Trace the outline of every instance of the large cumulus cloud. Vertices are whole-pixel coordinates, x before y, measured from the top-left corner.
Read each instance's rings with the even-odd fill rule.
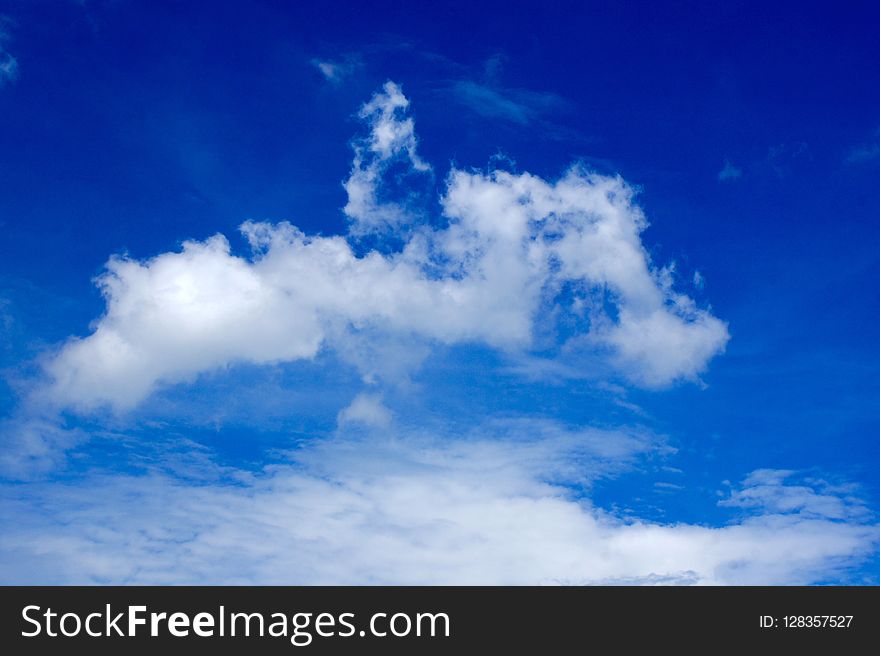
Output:
[[[529,353],[537,328],[565,317],[568,333],[559,333],[557,346],[598,354],[637,385],[658,386],[696,377],[729,340],[726,324],[675,290],[670,269],[653,265],[640,239],[647,222],[625,180],[573,167],[556,181],[525,173],[450,170],[440,197],[442,225],[430,220],[414,201],[419,185],[386,194],[389,181],[432,175],[431,167],[420,158],[408,100],[391,81],[364,106],[360,114],[369,128],[366,136],[354,142],[355,158],[347,183],[350,233],[337,236],[308,236],[289,223],[244,223],[241,228],[253,249],[246,255],[234,254],[224,235],[184,243],[180,251],[164,253],[143,261],[113,256],[97,281],[106,299],[106,311],[87,337],[70,339],[46,365],[54,402],[86,410],[107,404],[120,411],[138,404],[159,385],[189,380],[198,374],[238,362],[273,363],[314,357],[322,347],[344,350],[365,333],[429,343],[479,343],[510,352]],[[393,248],[358,249],[366,237],[395,244]]]

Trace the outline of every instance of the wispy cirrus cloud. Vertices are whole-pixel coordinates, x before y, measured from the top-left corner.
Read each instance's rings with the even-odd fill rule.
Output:
[[[864,163],[880,159],[880,128],[877,128],[868,140],[852,148],[843,161],[847,164],[857,164]]]
[[[790,175],[799,167],[813,158],[808,144],[802,141],[797,142],[781,143],[768,148],[767,154],[762,166],[780,178],[784,178]]]
[[[88,435],[80,429],[66,427],[61,419],[49,413],[26,411],[0,420],[0,478],[16,480],[27,480],[57,470],[65,464],[67,451],[88,439]]]
[[[543,123],[548,116],[570,110],[572,105],[559,94],[505,86],[501,81],[505,58],[499,53],[485,60],[481,74],[463,76],[448,83],[444,91],[461,106],[484,118],[506,122],[521,126]]]
[[[866,517],[870,514],[862,499],[857,496],[857,489],[851,485],[833,484],[824,479],[801,475],[789,470],[761,469],[753,472],[743,481],[741,487],[731,492],[729,497],[719,502],[721,506],[778,513],[796,514],[806,517],[842,520]]]
[[[332,84],[339,85],[346,79],[363,67],[363,62],[359,56],[355,55],[347,55],[340,58],[334,59],[325,59],[315,58],[311,60],[311,64],[316,68],[325,79]]]
[[[452,95],[458,102],[472,111],[486,118],[504,120],[523,126],[531,124],[546,114],[566,110],[569,104],[557,94],[494,86],[471,80],[459,80],[452,83],[450,89]]]
[[[12,20],[5,16],[0,15],[0,88],[16,80],[19,74],[19,66],[17,58],[8,51],[7,46],[11,38],[10,30],[13,25]]]

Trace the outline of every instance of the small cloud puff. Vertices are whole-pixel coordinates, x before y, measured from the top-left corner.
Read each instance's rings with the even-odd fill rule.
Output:
[[[724,165],[717,177],[720,182],[724,182],[736,180],[742,176],[742,170],[732,164],[729,160],[725,160]]]
[[[357,395],[350,405],[345,408],[338,414],[337,423],[341,427],[353,424],[358,424],[374,428],[383,428],[389,426],[392,420],[392,412],[383,404],[381,395],[361,393]]]
[[[338,60],[332,60],[312,59],[311,63],[330,84],[338,85],[362,67],[362,62],[358,57],[350,55]]]

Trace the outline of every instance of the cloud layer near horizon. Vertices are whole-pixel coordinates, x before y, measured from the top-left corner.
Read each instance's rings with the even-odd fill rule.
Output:
[[[367,334],[443,344],[479,343],[517,354],[534,350],[536,329],[554,332],[557,352],[597,354],[622,376],[639,385],[657,387],[698,376],[729,339],[726,324],[673,288],[672,268],[656,269],[640,240],[647,221],[633,199],[633,190],[621,178],[600,175],[575,166],[555,182],[526,173],[468,171],[452,168],[440,199],[443,226],[435,227],[419,201],[418,183],[401,191],[393,184],[408,176],[418,180],[432,175],[431,167],[420,158],[408,100],[391,81],[360,110],[370,133],[354,142],[355,158],[346,187],[351,228],[348,236],[308,236],[289,223],[244,223],[241,228],[252,249],[248,257],[236,255],[223,235],[184,243],[181,252],[163,253],[145,261],[113,256],[98,281],[108,307],[88,337],[70,339],[45,366],[52,381],[47,395],[59,406],[89,411],[107,404],[119,412],[134,407],[160,385],[190,380],[199,374],[239,362],[274,363],[314,357],[322,347],[349,350]],[[359,254],[358,239],[376,240],[378,247]]]
[[[6,530],[0,538],[0,579],[6,582],[157,584],[287,584],[800,584],[820,582],[867,556],[876,546],[880,533],[851,489],[795,477],[791,471],[758,470],[720,501],[744,513],[726,526],[712,527],[683,523],[667,524],[628,518],[595,507],[583,493],[603,478],[621,474],[664,446],[649,434],[630,430],[574,429],[543,420],[493,422],[463,438],[396,432],[319,441],[291,455],[296,461],[279,462],[254,473],[204,464],[188,468],[190,480],[158,471],[144,475],[94,474],[81,481],[51,483],[4,490],[2,509]]]

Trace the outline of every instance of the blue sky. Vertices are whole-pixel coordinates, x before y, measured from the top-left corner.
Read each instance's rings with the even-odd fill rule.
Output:
[[[878,473],[877,423],[880,125],[876,15],[869,6],[677,3],[674,9],[631,5],[444,3],[371,3],[370,9],[330,3],[215,3],[210,12],[172,2],[0,3],[0,443],[0,577],[4,582],[579,583],[612,582],[753,583],[877,583]]]

